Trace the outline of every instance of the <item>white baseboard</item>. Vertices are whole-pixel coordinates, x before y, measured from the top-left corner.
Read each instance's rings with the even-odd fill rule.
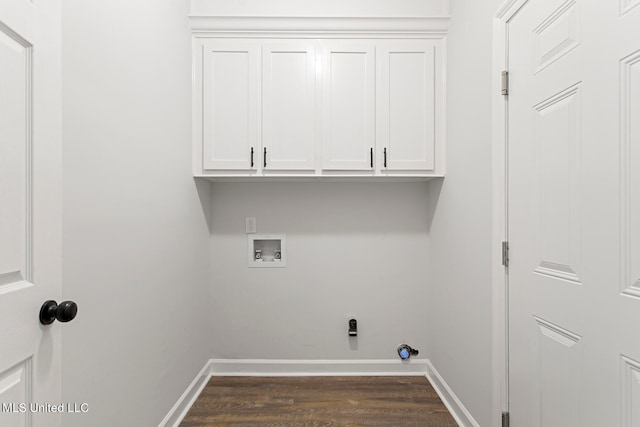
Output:
[[[171,409],[164,419],[160,422],[159,427],[178,427],[179,425],[206,385],[211,376],[211,360],[209,360],[188,387]]]
[[[259,359],[211,359],[211,376],[363,376],[370,375],[379,376],[400,375],[413,376],[417,375],[421,376],[426,374],[427,359],[413,359],[406,361],[392,359],[370,360],[281,360]]]
[[[427,378],[459,426],[464,427],[480,427],[470,413],[447,384],[429,360],[427,360],[427,369],[426,374]]]
[[[182,420],[212,376],[426,376],[458,424],[464,427],[479,427],[479,425],[445,382],[428,359],[412,359],[405,361],[394,359],[370,360],[282,360],[260,359],[210,359],[206,364],[159,425],[159,427],[178,427]]]

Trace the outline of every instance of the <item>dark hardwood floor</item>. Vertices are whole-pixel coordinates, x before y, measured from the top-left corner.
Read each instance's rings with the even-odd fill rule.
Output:
[[[425,377],[398,377],[212,377],[182,422],[180,427],[210,426],[233,427],[245,426],[284,427],[382,426],[387,427],[419,426],[438,427],[452,427],[457,425]]]

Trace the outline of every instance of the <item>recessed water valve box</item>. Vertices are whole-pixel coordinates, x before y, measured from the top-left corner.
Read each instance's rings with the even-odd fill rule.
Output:
[[[259,235],[256,234],[248,236],[248,266],[252,268],[263,268],[286,267],[286,237],[283,235]]]

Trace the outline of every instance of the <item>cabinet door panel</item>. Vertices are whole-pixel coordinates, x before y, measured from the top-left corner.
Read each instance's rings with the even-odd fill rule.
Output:
[[[247,170],[251,168],[250,160],[252,146],[257,151],[260,144],[259,137],[260,99],[259,86],[260,82],[259,65],[260,45],[251,42],[224,40],[208,40],[203,45],[203,168],[211,170]]]
[[[323,112],[322,116],[323,124],[323,170],[371,170],[371,151],[374,146],[375,112],[375,47],[371,44],[336,41],[326,41],[323,50]]]
[[[263,147],[267,149],[266,170],[315,170],[315,155],[316,143],[315,138],[316,98],[315,93],[316,89],[315,46],[307,41],[293,41],[276,44],[263,45],[263,130],[262,139]]]
[[[433,41],[390,41],[378,49],[378,64],[379,68],[377,85],[378,105],[378,143],[383,156],[386,150],[386,163],[384,157],[380,165],[383,170],[412,170],[431,171],[435,168],[436,118],[436,46]]]

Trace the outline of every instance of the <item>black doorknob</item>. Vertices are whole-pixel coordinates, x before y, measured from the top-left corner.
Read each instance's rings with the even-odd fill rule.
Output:
[[[77,304],[72,301],[65,301],[58,304],[53,300],[48,300],[41,307],[39,318],[41,324],[46,325],[53,323],[56,319],[61,322],[68,322],[74,319],[77,313]]]

